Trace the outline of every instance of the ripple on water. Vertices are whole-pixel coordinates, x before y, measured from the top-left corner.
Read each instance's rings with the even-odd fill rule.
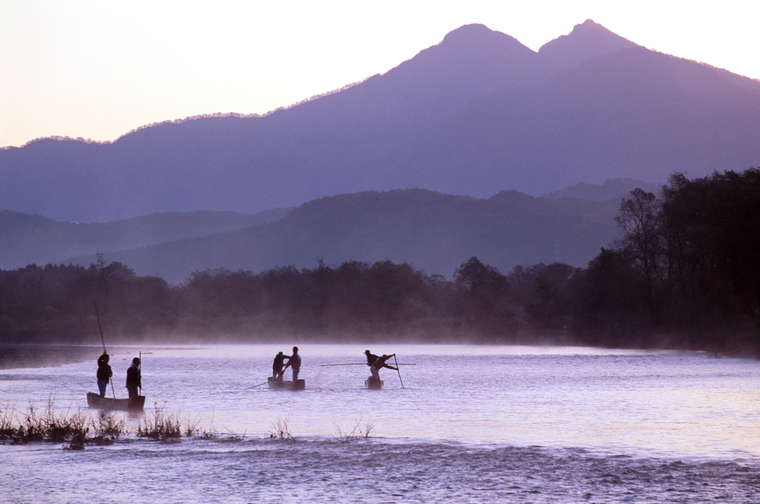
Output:
[[[247,439],[237,443],[222,443],[215,441],[187,441],[171,446],[147,441],[119,442],[112,446],[87,448],[84,452],[73,453],[54,448],[27,450],[7,446],[14,469],[0,473],[0,486],[19,498],[18,502],[76,502],[78,498],[125,502],[157,499],[163,503],[214,502],[501,502],[505,501],[543,503],[570,502],[702,502],[745,503],[760,494],[760,461],[712,461],[660,459],[600,455],[582,450],[507,446],[489,448],[443,443],[391,443],[380,440],[359,440],[350,442],[309,440],[285,443],[264,439]],[[97,474],[99,485],[82,488],[82,475]]]

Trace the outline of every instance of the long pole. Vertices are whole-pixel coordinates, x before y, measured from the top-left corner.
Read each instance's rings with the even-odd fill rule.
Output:
[[[141,376],[141,372],[143,360],[142,357],[142,352],[139,352],[139,358],[138,356],[140,363],[140,394],[143,395],[144,395],[143,390]]]
[[[322,367],[326,367],[345,366],[365,366],[368,364],[364,363],[336,363],[334,364],[322,364],[318,366]],[[397,363],[398,366],[412,366],[416,365],[416,363]]]
[[[96,315],[97,322],[103,350],[103,354],[107,354],[102,327],[100,319],[98,307],[96,301],[93,300],[93,304]],[[112,377],[109,377],[109,381],[111,385],[113,398],[116,398],[115,394],[114,385],[113,387]]]
[[[103,353],[107,353],[106,351],[106,347],[104,341],[104,337],[97,304],[94,300],[93,302],[94,309],[96,316],[97,322],[100,336],[103,350]]]
[[[402,388],[402,389],[405,388],[403,381],[400,374],[399,366],[397,360],[395,353],[394,356],[394,361],[396,365],[396,368],[398,375]]]

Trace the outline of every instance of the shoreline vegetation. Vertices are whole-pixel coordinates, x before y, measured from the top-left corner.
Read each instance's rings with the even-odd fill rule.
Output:
[[[625,235],[621,241],[601,251],[584,269],[558,263],[516,267],[506,274],[472,256],[455,270],[452,278],[428,274],[405,263],[348,261],[333,267],[320,260],[313,268],[284,267],[262,272],[215,270],[195,272],[183,283],[173,287],[159,277],[137,276],[127,265],[99,263],[88,267],[65,265],[33,266],[0,272],[0,331],[5,343],[97,343],[98,337],[92,304],[96,299],[110,343],[265,343],[282,341],[317,342],[383,341],[429,343],[551,344],[625,348],[700,350],[723,354],[760,357],[760,187],[760,168],[739,173],[727,172],[693,180],[675,173],[658,195],[635,188],[622,202],[617,220]]]
[[[43,411],[31,406],[21,414],[7,408],[0,408],[0,444],[26,444],[32,442],[44,442],[64,444],[64,449],[81,450],[88,445],[105,446],[130,437],[169,443],[180,442],[183,438],[209,441],[238,442],[245,440],[244,436],[232,433],[222,434],[210,428],[202,428],[198,422],[169,413],[157,405],[152,411],[142,415],[142,420],[134,427],[129,427],[123,416],[110,412],[101,411],[94,415],[89,415],[85,411],[65,412],[57,411],[51,400]],[[372,437],[374,426],[357,420],[349,430],[337,425],[333,438],[339,442],[349,442]],[[297,438],[291,432],[287,418],[279,418],[271,427],[267,437],[261,438],[275,441],[296,442]]]

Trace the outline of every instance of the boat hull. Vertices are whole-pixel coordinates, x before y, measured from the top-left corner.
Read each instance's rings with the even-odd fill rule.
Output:
[[[305,390],[305,380],[299,379],[295,381],[281,380],[277,380],[271,377],[268,377],[268,385],[270,389],[285,390]]]
[[[383,388],[383,384],[384,384],[383,380],[380,380],[373,377],[369,377],[365,380],[365,384],[368,389],[375,390],[379,390]]]
[[[102,397],[98,394],[94,393],[87,393],[87,399],[88,407],[92,408],[112,410],[135,411],[143,411],[145,399],[145,396],[141,396],[131,399],[118,399]]]

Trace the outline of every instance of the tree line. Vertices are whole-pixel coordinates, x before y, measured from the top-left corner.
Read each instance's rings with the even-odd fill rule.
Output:
[[[617,219],[624,232],[624,237],[616,247],[605,249],[588,265],[581,309],[577,317],[580,329],[606,342],[614,332],[619,337],[638,339],[638,344],[647,345],[669,340],[680,346],[705,348],[717,351],[760,350],[760,169],[751,169],[740,173],[730,171],[692,180],[679,173],[673,174],[658,196],[636,188],[623,202]]]
[[[482,341],[512,343],[575,343],[610,346],[694,348],[725,352],[760,352],[760,187],[760,170],[754,169],[739,173],[727,172],[693,180],[675,173],[658,195],[637,189],[622,201],[618,218],[624,238],[599,253],[584,269],[558,263],[518,267],[505,274],[473,257],[461,264],[451,278],[423,273],[407,264],[349,261],[333,267],[320,262],[311,268],[282,267],[262,272],[214,270],[195,272],[181,285],[171,286],[161,278],[137,275],[124,264],[30,266],[0,273],[0,336],[3,342],[99,342],[93,304],[97,301],[108,337],[124,342],[158,337],[165,341],[269,341],[284,337],[327,341],[381,338],[414,341]]]

